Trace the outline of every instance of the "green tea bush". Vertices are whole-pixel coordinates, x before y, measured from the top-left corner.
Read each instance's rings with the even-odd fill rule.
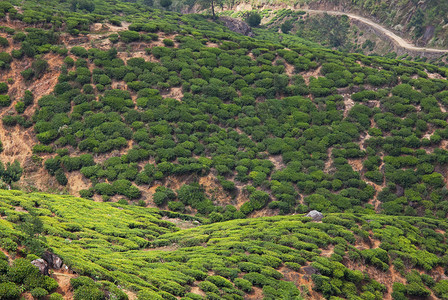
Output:
[[[8,87],[7,83],[4,82],[0,82],[0,94],[4,94],[8,92]]]
[[[45,289],[41,288],[37,287],[39,288],[33,288],[35,289],[31,290],[31,295],[36,298],[39,299],[41,299],[47,295],[48,295],[48,293]]]
[[[75,300],[81,300],[86,299],[99,300],[104,299],[105,296],[103,292],[96,288],[98,287],[85,285],[78,288],[74,290],[73,296]]]
[[[0,283],[0,297],[3,299],[16,299],[20,297],[21,291],[20,287],[11,282],[2,282],[4,283]]]

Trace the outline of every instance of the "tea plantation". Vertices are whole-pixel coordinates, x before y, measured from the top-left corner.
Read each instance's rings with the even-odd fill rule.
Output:
[[[169,0],[154,4],[150,1],[125,2],[113,0],[22,1],[0,1],[0,179],[0,249],[0,299],[125,299],[437,299],[448,299],[447,193],[448,159],[448,88],[446,60],[396,59],[335,51],[293,35],[279,34],[263,27],[251,28],[234,19],[215,18],[205,14],[182,14],[171,12]],[[47,250],[63,259],[66,269],[50,268],[50,276],[42,276],[30,262],[44,256]],[[318,222],[303,216],[314,209],[325,216]],[[237,26],[247,29],[246,36],[229,30]]]
[[[229,221],[180,230],[171,223],[161,219],[168,212],[134,206],[95,202],[75,197],[43,194],[27,194],[15,191],[0,191],[2,248],[8,242],[10,252],[15,252],[16,247],[26,243],[34,251],[47,247],[59,255],[70,268],[82,277],[72,279],[75,299],[85,299],[78,295],[89,293],[103,299],[105,290],[110,290],[120,299],[128,299],[123,290],[138,295],[138,299],[242,299],[255,293],[266,299],[300,299],[304,297],[320,295],[327,298],[341,297],[352,299],[380,299],[392,293],[394,299],[432,295],[447,297],[447,279],[441,279],[448,264],[446,233],[448,226],[446,221],[417,217],[396,217],[379,215],[339,214],[335,213],[326,215],[321,222],[314,222],[302,215],[274,217]],[[23,225],[30,222],[30,218],[36,218],[41,224],[40,231],[29,236]],[[20,283],[16,278],[3,277],[15,283],[0,283],[0,285]],[[26,263],[26,258],[17,258],[14,263]],[[399,281],[389,282],[392,273]],[[190,216],[177,215],[186,220]]]

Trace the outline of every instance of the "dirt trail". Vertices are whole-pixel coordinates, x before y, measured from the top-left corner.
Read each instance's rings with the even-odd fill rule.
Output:
[[[78,277],[78,275],[70,273],[69,271],[59,270],[51,270],[53,271],[52,276],[58,283],[59,287],[58,286],[57,292],[62,295],[64,300],[74,299],[73,298],[73,293],[70,282],[71,279],[74,278]]]
[[[448,53],[448,50],[443,49],[439,49],[419,47],[413,45],[391,31],[387,29],[381,25],[376,23],[371,20],[352,13],[343,12],[339,11],[315,10],[311,9],[299,9],[303,11],[310,13],[326,13],[330,15],[346,15],[350,18],[360,21],[372,27],[386,35],[389,38],[396,44],[401,47],[409,50],[427,52]]]

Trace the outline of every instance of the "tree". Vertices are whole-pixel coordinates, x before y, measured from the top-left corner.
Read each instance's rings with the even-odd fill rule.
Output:
[[[58,169],[55,173],[56,180],[57,180],[60,185],[67,185],[68,181],[68,180],[63,170],[62,169]]]
[[[171,7],[172,1],[170,0],[160,0],[160,5],[165,8],[169,7],[170,5]]]
[[[44,252],[45,248],[45,238],[41,235],[43,231],[43,222],[36,216],[32,215],[28,215],[19,225],[19,230],[24,233],[24,237],[22,243],[30,252],[40,256]]]
[[[218,5],[222,6],[223,4],[223,0],[200,0],[200,3],[203,8],[209,8],[212,10],[212,14],[214,19],[216,18],[215,11],[215,6]]]
[[[257,27],[261,22],[261,15],[256,12],[252,12],[247,16],[246,21],[251,27]]]
[[[293,25],[292,20],[288,20],[286,21],[281,25],[281,29],[283,33],[287,34],[293,29]]]
[[[20,165],[20,164],[16,159],[12,164],[8,162],[6,165],[6,169],[2,162],[0,162],[0,176],[4,182],[8,184],[9,185],[13,182],[14,182],[18,181],[21,177],[23,172],[23,170]]]
[[[149,6],[153,6],[154,5],[154,1],[152,0],[143,0],[143,4]]]

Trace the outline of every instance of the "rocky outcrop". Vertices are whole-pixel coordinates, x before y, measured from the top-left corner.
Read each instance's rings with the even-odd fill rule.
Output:
[[[251,37],[255,36],[254,35],[252,31],[250,26],[245,22],[241,20],[225,16],[223,16],[218,19],[223,22],[224,25],[232,31],[241,34]]]
[[[62,267],[63,263],[62,259],[53,253],[46,251],[42,256],[42,257],[47,263],[49,267],[55,269],[59,269]]]
[[[55,254],[48,251],[45,251],[41,258],[32,261],[31,264],[32,264],[38,268],[41,274],[45,275],[49,275],[49,269],[59,269],[63,266],[63,262],[61,258],[56,255]]]
[[[49,275],[49,267],[47,262],[43,259],[37,259],[35,260],[34,260],[30,263],[32,264],[38,268],[41,274],[45,275]]]
[[[310,211],[306,216],[305,214],[305,217],[309,217],[313,219],[313,221],[318,222],[322,220],[323,216],[323,214],[316,210],[314,210]]]

